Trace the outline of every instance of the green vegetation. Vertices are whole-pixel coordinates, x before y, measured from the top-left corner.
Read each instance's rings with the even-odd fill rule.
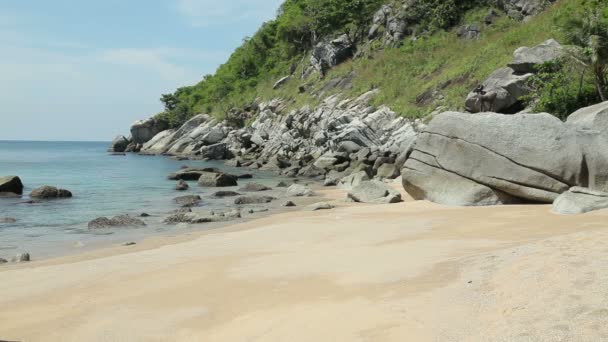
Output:
[[[265,23],[253,37],[247,39],[217,71],[214,75],[209,75],[196,85],[178,89],[175,93],[161,96],[167,110],[159,115],[175,127],[196,113],[204,112],[228,119],[233,108],[242,109],[257,101],[279,97],[288,100],[292,109],[306,104],[315,105],[323,97],[339,91],[348,96],[356,96],[368,90],[379,88],[381,92],[374,99],[376,105],[384,104],[408,117],[422,117],[440,105],[453,109],[462,109],[467,93],[496,69],[504,66],[511,60],[513,51],[520,46],[533,46],[552,37],[562,42],[576,43],[574,37],[580,37],[580,46],[591,42],[585,37],[597,35],[597,30],[585,28],[576,35],[564,27],[585,27],[580,21],[591,2],[580,0],[560,0],[548,10],[526,23],[515,21],[500,13],[491,26],[484,26],[480,39],[467,41],[456,38],[455,27],[460,24],[482,23],[490,8],[487,0],[431,0],[420,2],[419,6],[397,15],[406,16],[412,24],[415,40],[407,38],[401,46],[387,47],[377,40],[368,43],[365,37],[374,14],[381,6],[395,0],[287,0],[281,7],[276,20]],[[592,46],[584,46],[585,57],[577,59],[595,71],[578,72],[582,68],[565,62],[545,70],[532,82],[541,97],[536,107],[561,116],[580,106],[598,100],[588,86],[599,67],[592,61],[605,61],[604,54],[591,54]],[[344,63],[333,69],[322,80],[316,73],[303,80],[298,77],[308,66],[311,49],[319,40],[345,33],[358,42],[362,57]],[[337,79],[352,77],[351,85],[346,90],[327,86]],[[275,81],[289,73],[295,76],[279,89],[272,90]],[[605,18],[605,6],[597,2],[595,10]],[[442,93],[440,100],[428,95],[435,92]],[[303,94],[299,89],[302,85],[307,89]],[[603,40],[593,40],[601,43],[594,46],[603,46]],[[602,62],[602,73],[606,69]],[[568,25],[564,18],[570,18]],[[595,23],[605,23],[603,19]]]
[[[550,63],[542,67],[538,75],[532,79],[531,85],[535,90],[535,98],[530,98],[529,101],[536,101],[535,110],[551,113],[565,120],[569,114],[579,108],[607,100],[608,42],[608,5],[601,1],[592,1],[581,0],[568,3],[555,19],[555,26],[559,28],[563,34],[565,43],[573,45],[569,50],[570,54],[557,63]]]

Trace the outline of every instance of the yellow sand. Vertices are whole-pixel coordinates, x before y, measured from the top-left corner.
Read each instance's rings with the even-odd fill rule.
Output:
[[[602,211],[572,218],[551,214],[549,206],[513,206],[482,208],[454,208],[412,201],[394,205],[360,205],[343,203],[331,211],[285,213],[189,237],[153,239],[132,247],[118,247],[79,256],[0,268],[0,340],[22,341],[464,341],[608,341],[608,212]]]

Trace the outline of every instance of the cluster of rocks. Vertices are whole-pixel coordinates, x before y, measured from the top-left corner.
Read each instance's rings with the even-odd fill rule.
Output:
[[[149,118],[145,120],[139,120],[132,125],[130,130],[131,134],[130,138],[120,135],[114,138],[107,152],[115,153],[132,152],[140,152],[144,143],[148,141],[161,132],[168,129],[168,124],[165,122],[156,118]]]
[[[18,176],[0,176],[0,197],[15,197],[23,195],[24,186],[21,180]],[[59,188],[52,186],[44,185],[33,190],[29,193],[30,198],[38,200],[39,199],[51,199],[68,198],[72,197],[72,193],[68,190]]]
[[[481,98],[479,93],[475,91],[469,93],[465,102],[465,107],[467,111],[474,113],[485,111],[489,111],[501,113],[514,113],[525,109],[521,101],[522,97],[530,94],[531,90],[528,84],[529,80],[538,71],[538,67],[544,63],[557,60],[565,54],[565,49],[556,41],[551,39],[534,47],[521,47],[514,52],[514,59],[507,67],[499,69],[492,73],[482,84],[486,96]]]
[[[29,262],[31,261],[31,257],[29,253],[20,253],[10,259],[11,264],[12,263],[20,263]],[[5,264],[9,262],[9,260],[8,260],[1,258],[0,259],[0,265]]]
[[[110,218],[104,217],[100,217],[93,220],[88,223],[88,229],[103,229],[121,227],[141,227],[146,226],[146,223],[140,219],[132,217],[128,215],[121,215]]]

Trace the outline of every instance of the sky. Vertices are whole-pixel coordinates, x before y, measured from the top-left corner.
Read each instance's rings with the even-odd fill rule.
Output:
[[[205,75],[213,72],[247,36],[251,36],[264,21],[274,18],[282,0],[18,0],[0,0],[0,140],[109,141],[118,134],[127,135],[130,125],[136,120],[149,117],[161,111],[160,94],[173,92],[178,87],[197,83]]]

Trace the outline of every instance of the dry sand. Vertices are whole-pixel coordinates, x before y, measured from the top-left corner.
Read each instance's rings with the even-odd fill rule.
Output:
[[[133,248],[125,247],[107,249],[84,255],[7,267],[0,269],[0,340],[21,341],[596,341],[608,340],[608,211],[603,211],[575,217],[552,215],[548,206],[513,206],[482,208],[451,208],[423,202],[408,202],[394,205],[342,205],[331,211],[284,213],[190,237],[150,240]]]

